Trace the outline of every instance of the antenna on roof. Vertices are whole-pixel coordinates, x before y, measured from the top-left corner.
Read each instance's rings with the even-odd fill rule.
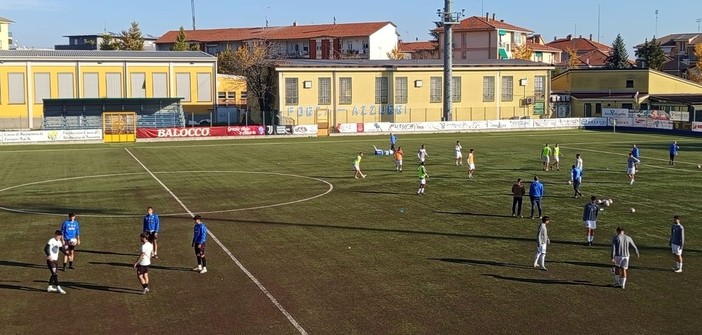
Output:
[[[195,11],[195,0],[191,0],[191,6],[192,20],[192,24],[193,30],[196,30],[196,26]]]
[[[337,17],[333,16],[333,23],[335,26],[336,22],[336,18]]]

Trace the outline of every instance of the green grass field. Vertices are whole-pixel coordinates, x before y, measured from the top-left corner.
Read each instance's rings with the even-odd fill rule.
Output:
[[[388,147],[387,136],[241,140],[202,142],[143,143],[126,145],[0,146],[0,246],[0,334],[46,334],[49,321],[52,334],[139,333],[274,334],[423,334],[564,333],[693,334],[702,327],[699,284],[702,280],[700,233],[702,138],[586,131],[553,132],[398,135],[406,154],[404,173],[396,173],[390,156],[372,156],[372,146]],[[537,220],[511,217],[511,184],[518,176],[529,181],[536,174],[545,184],[544,210],[552,219],[546,272],[532,268]],[[82,232],[74,270],[58,273],[67,296],[45,292],[48,276],[42,247],[70,210],[77,213]],[[614,199],[614,205],[601,212],[594,247],[584,246],[585,230],[580,219],[585,199],[573,199],[568,174],[577,151],[583,155],[585,170],[582,192]],[[138,256],[141,218],[149,205],[162,217],[159,256],[150,269],[151,293],[143,296],[132,265]],[[633,258],[626,290],[608,287],[614,281],[610,273],[609,241],[621,224],[642,251],[639,259]],[[188,212],[200,214],[218,241],[208,238],[208,274],[191,272],[196,260],[190,245],[193,223]],[[674,262],[667,244],[672,215],[682,215],[687,237],[684,273],[672,273]],[[539,159],[540,148],[546,143],[560,143],[564,157],[561,172],[542,172]],[[476,151],[476,179],[468,180],[465,168],[453,165],[453,146],[456,140]],[[417,196],[416,151],[422,143],[427,145],[429,181],[425,196]],[[643,159],[635,185],[630,186],[625,174],[626,156],[633,142],[639,145]],[[361,165],[368,178],[353,179],[351,164],[358,150],[367,152]],[[667,146],[676,139],[682,148],[675,167],[667,165]]]

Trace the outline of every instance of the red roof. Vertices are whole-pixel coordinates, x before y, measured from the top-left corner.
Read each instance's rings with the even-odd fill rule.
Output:
[[[431,50],[435,50],[438,46],[437,42],[431,41],[420,41],[416,42],[399,42],[398,47],[401,52],[405,52],[409,53],[421,51]]]
[[[513,31],[528,32],[533,32],[531,30],[510,24],[498,19],[487,18],[479,16],[474,16],[461,20],[459,24],[458,24],[453,27],[453,31],[492,31],[500,29]],[[443,28],[436,28],[434,31],[443,32]]]
[[[547,43],[546,45],[559,49],[563,51],[567,52],[569,48],[577,51],[579,54],[589,52],[594,50],[598,50],[607,53],[611,50],[611,47],[582,37],[577,38],[573,38],[569,35],[568,37],[560,39]]]
[[[267,40],[281,40],[308,39],[324,37],[342,38],[349,37],[362,37],[369,36],[389,24],[395,26],[392,22],[388,21],[384,22],[351,23],[341,24],[301,25],[269,27],[239,28],[208,29],[188,30],[185,31],[187,41],[210,42],[235,41],[241,41],[258,39]],[[174,43],[179,32],[177,30],[167,32],[156,41],[156,43]]]
[[[526,43],[528,47],[535,51],[542,51],[558,53],[562,52],[562,50],[545,45],[537,43],[527,41],[527,43]]]

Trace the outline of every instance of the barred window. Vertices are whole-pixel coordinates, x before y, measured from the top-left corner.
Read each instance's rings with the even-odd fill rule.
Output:
[[[395,80],[395,99],[394,104],[407,104],[408,96],[408,77],[396,77]]]
[[[285,101],[286,105],[298,105],[298,78],[285,78]]]
[[[535,76],[535,84],[534,89],[535,99],[544,99],[545,97],[545,76]]]
[[[352,78],[348,77],[339,78],[339,104],[352,104]]]
[[[388,104],[388,77],[376,77],[375,84],[375,104]]]
[[[318,105],[327,105],[331,104],[331,78],[319,78],[318,83],[319,88],[318,89]]]
[[[490,102],[494,101],[495,97],[495,77],[493,76],[484,76],[483,79],[483,101],[486,102]]]
[[[460,102],[461,100],[461,91],[462,87],[461,82],[461,77],[452,77],[451,101],[454,102]]]
[[[430,102],[433,103],[440,103],[442,100],[442,78],[440,77],[431,77],[430,80]]]
[[[513,81],[513,76],[505,76],[503,77],[502,78],[502,84],[501,101],[513,101],[513,88],[514,90]]]

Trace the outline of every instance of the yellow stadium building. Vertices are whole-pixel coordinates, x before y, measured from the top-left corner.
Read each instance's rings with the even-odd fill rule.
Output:
[[[282,124],[328,124],[331,128],[338,123],[385,122],[424,122],[441,121],[443,114],[443,64],[441,60],[287,60],[276,67],[278,88],[276,105]],[[457,121],[550,117],[549,95],[552,66],[524,60],[484,60],[476,61],[460,60],[453,64],[452,120]]]
[[[0,129],[38,129],[42,127],[44,99],[91,99],[180,98],[180,103],[184,112],[209,115],[215,108],[217,95],[216,57],[203,52],[147,51],[84,51],[18,50],[16,51],[0,51]]]

